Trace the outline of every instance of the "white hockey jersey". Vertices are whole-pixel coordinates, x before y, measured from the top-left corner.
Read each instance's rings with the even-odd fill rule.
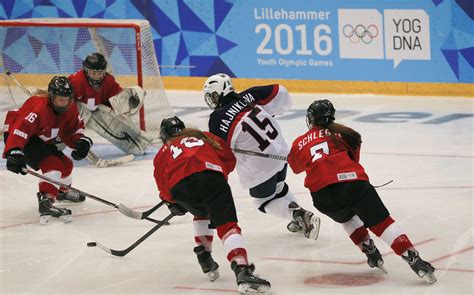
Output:
[[[231,148],[246,150],[284,156],[288,156],[289,148],[283,136],[280,128],[274,116],[283,113],[291,108],[292,102],[288,91],[281,85],[273,85],[253,87],[239,93],[246,101],[234,100],[216,110],[210,115],[209,126],[209,131],[226,141]],[[247,189],[257,186],[270,178],[276,173],[283,169],[286,162],[278,160],[244,154],[236,153],[237,163],[236,169],[243,187]]]

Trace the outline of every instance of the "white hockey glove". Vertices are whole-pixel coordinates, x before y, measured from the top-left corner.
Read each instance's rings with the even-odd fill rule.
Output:
[[[137,85],[132,87],[123,89],[119,94],[108,99],[114,111],[117,115],[128,114],[132,116],[136,114],[142,106],[144,102],[146,91]]]

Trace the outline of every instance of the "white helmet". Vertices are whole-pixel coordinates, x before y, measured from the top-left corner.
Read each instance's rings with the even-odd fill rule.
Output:
[[[207,104],[211,109],[215,109],[220,107],[221,99],[223,97],[230,93],[235,91],[231,81],[231,79],[228,75],[221,73],[214,75],[210,76],[206,81],[203,89],[204,93],[204,97]]]

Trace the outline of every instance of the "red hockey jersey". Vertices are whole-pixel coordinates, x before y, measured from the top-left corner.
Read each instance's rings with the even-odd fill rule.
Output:
[[[170,190],[182,179],[194,173],[206,170],[212,170],[220,172],[227,178],[228,174],[235,168],[236,160],[232,152],[225,142],[216,136],[208,132],[202,132],[208,136],[216,140],[221,145],[222,149],[216,149],[211,145],[200,139],[193,137],[180,137],[167,142],[162,147],[154,159],[154,177],[159,190],[161,198],[169,202],[174,202],[171,196]]]
[[[74,89],[74,98],[79,101],[85,104],[90,111],[94,111],[97,107],[99,105],[103,104],[111,108],[111,106],[108,100],[112,96],[116,95],[122,91],[122,87],[117,83],[112,75],[106,74],[101,84],[99,89],[95,89],[89,84],[86,75],[83,69],[73,74],[68,77],[72,84]]]
[[[13,148],[18,148],[23,149],[29,139],[33,136],[37,136],[47,143],[54,143],[55,138],[59,136],[65,144],[74,149],[75,142],[84,135],[84,124],[78,113],[77,107],[75,103],[71,103],[68,110],[58,116],[48,104],[48,98],[43,96],[32,96],[26,101],[20,109],[11,110],[7,114],[5,124],[5,132],[9,133],[3,154]]]
[[[353,150],[339,134],[332,134],[328,129],[319,127],[314,127],[304,134],[295,139],[292,145],[288,159],[289,165],[296,174],[306,171],[305,185],[311,192],[315,192],[331,184],[344,181],[365,180],[369,179],[363,168],[359,163],[360,146],[357,150]]]

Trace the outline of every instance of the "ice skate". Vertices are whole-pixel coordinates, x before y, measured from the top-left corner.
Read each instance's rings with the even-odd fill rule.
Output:
[[[293,201],[290,205],[290,209],[294,209],[293,214],[294,221],[298,222],[302,229],[301,230],[306,238],[312,239],[316,240],[318,238],[320,226],[320,218],[314,215],[313,213],[302,208]],[[287,227],[290,231],[290,223]]]
[[[60,202],[71,203],[77,203],[84,202],[86,197],[77,191],[73,190],[69,190],[67,191],[60,191],[56,199],[56,201]]]
[[[198,260],[203,272],[208,275],[210,281],[212,282],[219,278],[220,274],[218,270],[219,265],[214,261],[212,257],[210,252],[206,251],[204,246],[200,245],[201,246],[198,246],[193,249],[194,253],[196,253]]]
[[[431,284],[436,283],[437,279],[434,274],[435,268],[429,263],[423,260],[419,257],[419,253],[415,250],[407,250],[408,254],[407,256],[401,255],[402,259],[406,261],[410,266],[415,273],[421,278],[424,278],[427,282]]]
[[[266,293],[270,291],[271,285],[268,281],[264,279],[259,277],[258,275],[254,274],[255,267],[253,264],[247,265],[238,265],[234,260],[231,264],[231,267],[234,272],[235,273],[238,287],[238,291],[242,294],[253,293]]]
[[[303,228],[297,221],[293,220],[287,225],[288,232],[289,231],[293,233],[303,233]]]
[[[72,221],[71,210],[64,208],[58,208],[53,205],[53,200],[46,194],[38,192],[37,195],[39,207],[40,219],[40,224],[44,225],[45,224],[49,223],[50,217],[58,218],[62,220],[64,223],[68,223]]]
[[[384,265],[383,267],[384,261],[379,251],[375,245],[373,240],[369,238],[369,240],[363,243],[362,244],[363,252],[367,257],[367,264],[372,268],[376,267],[385,273],[388,273],[384,267]]]

